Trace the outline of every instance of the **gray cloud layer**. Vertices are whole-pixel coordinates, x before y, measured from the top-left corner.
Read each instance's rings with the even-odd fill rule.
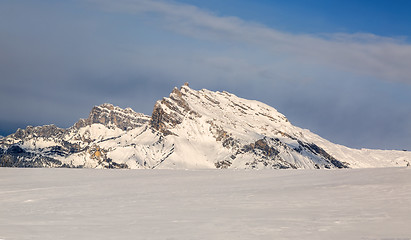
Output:
[[[317,62],[344,70],[371,76],[389,81],[398,81],[411,83],[411,45],[404,42],[400,39],[387,38],[365,33],[349,34],[338,33],[320,36],[310,35],[299,35],[282,32],[265,26],[247,22],[235,17],[220,17],[192,6],[169,2],[142,0],[136,1],[122,0],[118,1],[106,0],[96,0],[104,9],[112,11],[119,11],[137,14],[156,14],[165,20],[164,25],[168,29],[197,38],[204,38],[219,41],[232,41],[249,43],[275,53],[288,54],[297,58],[304,62]]]

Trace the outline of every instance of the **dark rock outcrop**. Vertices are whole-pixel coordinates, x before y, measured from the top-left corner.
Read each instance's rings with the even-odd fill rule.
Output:
[[[175,87],[168,98],[164,98],[160,101],[156,102],[153,111],[150,123],[153,128],[158,131],[162,133],[166,136],[174,133],[169,129],[173,128],[179,124],[181,124],[184,118],[187,114],[199,117],[199,114],[192,110],[187,102],[184,98],[184,93],[180,90]]]
[[[61,163],[62,162],[51,157],[42,155],[37,153],[29,152],[17,145],[13,145],[8,148],[3,154],[0,154],[0,167],[18,167],[27,168],[50,167],[70,167]]]

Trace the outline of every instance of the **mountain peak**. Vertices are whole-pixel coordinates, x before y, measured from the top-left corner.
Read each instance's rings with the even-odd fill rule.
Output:
[[[365,149],[361,150],[352,149],[332,143],[307,130],[292,125],[283,114],[279,113],[276,109],[258,101],[244,99],[225,91],[215,92],[204,89],[200,90],[191,89],[187,83],[179,88],[174,88],[168,96],[156,102],[151,117],[136,112],[129,108],[123,109],[108,103],[93,107],[87,119],[80,119],[71,129],[61,129],[53,125],[34,127],[28,127],[0,140],[0,166],[43,167],[133,168],[270,168],[274,169],[289,168],[344,168],[406,166],[411,163],[411,152],[372,150]]]
[[[119,107],[109,103],[105,103],[98,106],[94,106],[91,111],[87,119],[81,119],[73,126],[78,129],[87,125],[96,124],[94,123],[102,124],[108,127],[117,127],[123,130],[129,130],[140,126],[145,123],[149,121],[149,117],[141,113],[137,113],[130,108],[123,109]]]
[[[32,127],[34,126],[28,126],[24,129],[20,129],[20,128],[13,134],[11,136],[18,139],[29,138],[35,138],[39,137],[44,138],[49,138],[58,137],[64,134],[65,130],[56,126],[53,124],[49,125],[47,125]]]
[[[154,107],[151,119],[151,124],[153,128],[161,132],[166,135],[174,134],[170,129],[175,127],[182,122],[183,118],[188,114],[192,113],[194,114],[184,96],[185,94],[180,90],[185,90],[189,89],[188,85],[183,85],[180,89],[174,87],[168,98],[166,97],[159,101],[157,101]]]
[[[104,103],[98,106],[96,106],[94,107],[102,108],[110,110],[114,110],[115,108],[119,109],[119,107],[113,105],[113,104],[108,103]]]

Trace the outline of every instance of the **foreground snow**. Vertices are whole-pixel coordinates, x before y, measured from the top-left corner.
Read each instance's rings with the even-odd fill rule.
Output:
[[[235,170],[136,170],[16,169],[0,168],[0,239],[8,240],[15,239],[197,239],[372,239],[411,239],[411,168],[398,168],[345,170],[285,170],[281,171],[265,170],[257,171]]]

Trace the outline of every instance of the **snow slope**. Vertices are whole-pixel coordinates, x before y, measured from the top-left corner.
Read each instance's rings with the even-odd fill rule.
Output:
[[[292,125],[285,116],[272,107],[257,101],[244,99],[226,92],[215,92],[204,89],[197,91],[185,84],[180,89],[174,88],[169,97],[164,98],[155,104],[152,116],[136,113],[131,108],[122,109],[109,104],[94,107],[87,119],[82,119],[68,129],[61,129],[52,125],[37,127],[28,127],[24,130],[20,129],[14,134],[0,140],[0,166],[35,167],[75,167],[98,168],[144,168],[189,169],[222,168],[255,169],[274,168],[315,169],[389,167],[411,165],[411,152],[361,149],[352,149],[332,143],[309,131]]]
[[[192,89],[185,85],[179,89],[174,89],[169,98],[165,98],[157,103],[157,107],[162,108],[165,113],[174,114],[173,118],[182,122],[174,125],[167,122],[165,128],[173,134],[168,138],[177,139],[187,139],[193,143],[184,148],[175,148],[181,150],[183,156],[191,149],[195,149],[195,154],[189,154],[188,159],[199,156],[211,156],[207,159],[218,159],[218,161],[231,161],[230,167],[241,168],[250,168],[246,164],[254,163],[259,154],[238,153],[239,149],[246,145],[262,139],[280,152],[276,155],[296,168],[336,167],[318,153],[317,149],[309,148],[312,143],[324,150],[328,154],[352,168],[377,167],[408,166],[411,161],[411,152],[362,149],[363,150],[352,149],[332,143],[307,130],[292,125],[286,117],[270,106],[257,101],[243,99],[226,92],[213,92],[205,89],[198,91]],[[270,167],[270,162],[258,159],[257,163],[250,166],[258,168]],[[221,148],[221,144],[215,144],[215,140],[227,143],[228,147]],[[232,160],[226,156],[233,156],[237,158]],[[268,138],[276,141],[265,140]],[[295,149],[302,149],[296,152]]]
[[[85,239],[89,240],[114,239],[162,239],[191,239],[195,240],[208,239],[220,240],[233,239],[286,239],[290,240],[311,239],[357,240],[386,239],[411,239],[411,168],[386,168],[331,171],[315,170],[272,171],[268,170],[253,171],[241,170],[128,170],[58,169],[22,169],[0,168],[0,240],[44,240]]]

